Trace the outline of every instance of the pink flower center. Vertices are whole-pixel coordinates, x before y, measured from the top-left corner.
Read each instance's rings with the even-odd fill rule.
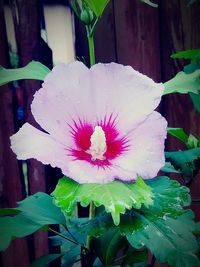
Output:
[[[93,165],[98,165],[96,166],[103,167],[110,166],[112,160],[120,155],[125,152],[128,148],[128,141],[126,137],[120,137],[119,133],[116,129],[115,119],[113,119],[111,114],[108,120],[104,119],[104,121],[96,122],[98,123],[94,126],[91,124],[79,120],[78,124],[74,121],[73,127],[69,125],[71,129],[71,133],[73,137],[75,145],[75,148],[69,148],[70,154],[76,160],[84,160],[89,162]]]

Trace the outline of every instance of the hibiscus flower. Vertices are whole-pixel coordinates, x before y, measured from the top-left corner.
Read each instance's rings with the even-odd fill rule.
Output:
[[[44,131],[38,130],[26,122],[19,131],[11,137],[11,148],[16,154],[18,159],[27,159],[34,158],[45,164],[60,168],[63,174],[81,183],[106,183],[118,179],[125,181],[134,181],[139,175],[144,179],[154,178],[164,163],[164,141],[166,137],[167,122],[158,112],[154,111],[160,101],[164,87],[161,83],[157,84],[151,79],[130,67],[114,63],[108,64],[96,64],[89,69],[82,63],[77,61],[70,64],[62,64],[53,68],[52,72],[47,75],[41,88],[35,93],[31,108],[33,116]]]

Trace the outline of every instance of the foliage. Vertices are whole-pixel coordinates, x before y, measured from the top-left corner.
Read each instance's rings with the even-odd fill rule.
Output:
[[[0,233],[1,237],[0,244],[0,250],[5,250],[9,245],[12,240],[19,237],[23,237],[31,234],[36,231],[40,229],[49,230],[43,227],[50,224],[65,224],[66,222],[65,218],[60,209],[53,204],[52,197],[44,193],[39,192],[29,197],[18,203],[17,211],[18,215],[15,215],[15,209],[13,209],[14,213],[11,214],[16,216],[8,216],[0,217]],[[6,216],[7,214],[3,208],[3,212]],[[6,211],[9,212],[9,210]]]
[[[200,95],[195,95],[197,94],[190,93],[190,96],[194,106],[199,113],[200,113]]]
[[[169,265],[173,267],[182,266],[190,266],[192,267],[199,266],[200,262],[196,254],[198,251],[198,245],[192,233],[194,229],[193,215],[189,212],[184,213],[176,218],[172,218],[167,215],[163,218],[156,219],[149,214],[140,214],[135,211],[133,219],[135,218],[134,223],[129,221],[124,220],[123,223],[126,230],[125,233],[128,240],[133,247],[138,248],[145,246],[155,255],[158,260],[162,263],[168,262]],[[123,225],[121,228],[123,232]]]
[[[153,7],[158,7],[158,4],[156,4],[149,0],[139,0]]]
[[[151,189],[145,184],[141,178],[138,178],[135,183],[126,183],[115,181],[111,183],[103,184],[80,184],[64,176],[58,183],[55,190],[52,194],[55,199],[55,203],[65,211],[65,212],[70,213],[72,212],[76,203],[79,202],[84,207],[88,206],[92,202],[94,202],[95,206],[98,207],[102,204],[105,208],[106,212],[111,213],[114,222],[117,226],[120,222],[120,214],[125,213],[126,209],[137,208],[137,209],[141,208],[142,204],[148,206],[152,204],[152,196]]]
[[[0,251],[5,250],[13,239],[18,238],[24,237],[35,232],[36,231],[42,228],[42,226],[36,222],[30,221],[27,217],[22,214],[19,214],[13,217],[6,217],[0,218],[0,233],[1,237],[0,242]]]
[[[15,215],[21,212],[20,211],[20,210],[13,208],[4,208],[0,209],[0,218],[2,216],[6,216]]]
[[[117,257],[117,253],[126,246],[126,239],[125,237],[121,235],[119,230],[115,228],[110,228],[106,233],[99,238],[94,239],[93,242],[93,246],[97,255],[105,267],[106,266],[110,266],[115,258]]]
[[[196,61],[197,57],[200,53],[200,49],[194,49],[190,50],[187,50],[178,52],[171,55],[171,58],[176,59],[191,59],[192,61]]]
[[[109,2],[109,0],[100,0],[102,1],[96,0],[84,0],[88,5],[90,8],[95,14],[97,18],[101,16],[105,8]]]
[[[43,267],[55,260],[61,257],[63,255],[61,254],[50,254],[48,255],[42,256],[37,259],[37,260],[32,263],[30,267]]]
[[[188,2],[188,6],[189,6],[195,3],[196,2],[198,1],[196,0],[187,0]]]
[[[171,162],[165,162],[165,164],[161,169],[162,172],[171,173],[182,173],[180,171],[175,169],[173,165],[172,166]]]
[[[45,77],[50,71],[47,67],[39,62],[35,61],[32,61],[24,67],[15,69],[7,69],[0,66],[0,85],[3,85],[10,82],[18,80],[27,79],[44,80]]]
[[[173,136],[174,136],[180,140],[184,143],[186,144],[188,140],[188,136],[185,132],[183,128],[174,128],[168,127],[167,129],[167,133]]]
[[[168,134],[169,134],[175,137],[180,140],[185,144],[188,149],[196,148],[200,146],[200,139],[195,137],[195,136],[191,134],[188,136],[185,132],[183,128],[174,128],[168,127],[167,130]]]
[[[138,266],[142,266],[143,263],[145,267],[146,266],[148,259],[148,251],[147,249],[141,250],[136,250],[132,248],[133,249],[129,249],[126,253],[126,255],[123,259],[121,266],[128,266],[126,265],[130,266],[134,264],[134,267],[136,263],[137,263],[141,264]]]
[[[199,235],[200,233],[200,222],[197,222],[195,225],[195,229],[194,234],[195,234]]]
[[[196,148],[200,147],[200,139],[195,137],[194,135],[190,134],[189,136],[186,144],[189,149]]]
[[[76,262],[79,255],[80,255],[81,247],[79,244],[73,244],[71,243],[67,240],[58,236],[52,236],[54,237],[50,237],[52,245],[55,246],[60,246],[62,250],[62,252],[58,254],[50,254],[43,256],[40,257],[31,264],[31,267],[43,267],[47,265],[47,264],[60,258],[61,260],[61,267],[71,267]],[[67,238],[69,237],[69,235],[66,231],[62,231],[62,235]]]
[[[178,182],[170,180],[166,177],[158,177],[160,178],[150,181],[149,183],[155,195],[155,200],[153,205],[149,209],[145,208],[137,211],[136,210],[132,211],[128,214],[123,216],[120,226],[120,231],[125,235],[132,246],[138,249],[146,246],[156,257],[161,263],[168,262],[172,266],[199,266],[199,261],[197,256],[195,255],[198,251],[198,247],[197,242],[193,234],[195,228],[195,224],[193,220],[193,216],[192,212],[183,210],[183,207],[190,204],[189,190],[185,187],[181,186]]]
[[[180,171],[185,175],[188,177],[193,177],[194,173],[194,172],[196,169],[197,168],[200,157],[200,148],[196,148],[192,149],[182,151],[166,152],[165,151],[166,160],[170,162],[175,168],[175,169]]]
[[[181,51],[170,56],[173,58],[184,59],[191,59],[191,63],[185,66],[184,68],[184,72],[187,74],[191,74],[200,69],[200,49],[193,49],[191,50]],[[200,94],[197,94],[193,92],[189,92],[189,94],[196,110],[200,113]],[[191,3],[196,1],[190,1],[190,4],[193,4]]]
[[[198,168],[200,160],[200,139],[191,134],[188,136],[182,128],[172,128],[168,127],[167,130],[168,134],[169,134],[175,137],[183,142],[188,149],[188,150],[181,151],[165,152],[166,161],[165,166],[160,169],[164,172],[168,172],[179,173],[183,174],[187,177],[191,177],[191,178],[195,176],[196,172],[198,172]]]
[[[91,236],[97,236],[93,240],[93,247],[104,267],[118,262],[116,256],[120,250],[124,249],[127,245],[124,236],[135,249],[130,255],[129,250],[124,253],[124,261],[131,257],[133,261],[137,255],[143,255],[143,263],[145,260],[145,247],[152,251],[160,262],[167,262],[173,266],[189,266],[187,262],[191,262],[191,266],[198,266],[199,262],[196,254],[198,250],[197,242],[193,234],[197,227],[193,220],[193,215],[191,211],[187,211],[183,208],[189,205],[191,201],[188,188],[182,186],[176,181],[171,180],[167,177],[159,177],[147,182],[151,188],[154,196],[154,201],[152,205],[148,207],[142,206],[142,209],[134,209],[121,216],[120,224],[116,226],[111,223],[111,217],[107,214],[101,213],[92,219],[77,219],[71,222],[77,232],[81,232]],[[120,266],[123,266],[122,261]]]
[[[195,55],[195,56],[192,60],[190,64],[189,64],[184,67],[184,71],[187,73],[191,73],[198,69],[200,69],[200,51],[199,53]],[[199,113],[200,113],[200,94],[197,95],[193,93],[188,94],[190,95],[192,101],[194,106]]]
[[[100,0],[102,1],[96,0],[69,0],[70,4],[78,18],[88,27],[89,26],[94,27],[102,15],[103,12],[105,8],[109,2],[109,0]]]
[[[23,212],[26,216],[28,218],[33,221],[37,221],[38,223],[42,225],[53,224],[64,224],[65,226],[66,221],[64,216],[58,207],[56,207],[53,203],[52,197],[44,193],[40,192],[39,192],[35,194],[18,203],[18,209]]]
[[[167,215],[176,218],[176,216],[180,215],[184,212],[183,207],[189,206],[191,202],[191,199],[189,194],[189,190],[186,186],[181,186],[180,183],[165,176],[162,176],[147,182],[149,183],[148,184],[152,189],[154,196],[154,202],[152,206],[148,209],[145,211],[151,213],[151,216],[158,216],[156,217],[162,216],[162,217]]]
[[[187,74],[186,73],[182,71],[178,73],[175,77],[168,81],[164,83],[165,89],[163,95],[171,94],[172,93],[179,93],[183,94],[190,93],[199,94],[200,90],[200,70],[195,70],[193,73]]]

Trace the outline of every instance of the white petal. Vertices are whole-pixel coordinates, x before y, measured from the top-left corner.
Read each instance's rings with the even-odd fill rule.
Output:
[[[90,70],[83,64],[79,62],[75,62],[70,64],[63,64],[56,67],[53,70],[45,79],[43,86],[35,95],[32,105],[32,112],[36,120],[40,126],[65,144],[69,141],[71,143],[68,124],[73,124],[73,119],[77,122],[79,118],[93,124],[109,115],[117,116],[118,128],[124,133],[135,126],[140,122],[156,108],[160,101],[163,89],[163,84],[157,84],[152,80],[146,76],[139,73],[129,66],[124,66],[116,63],[106,64],[96,64]]]
[[[50,135],[43,132],[39,130],[27,123],[25,123],[19,131],[11,137],[11,147],[14,152],[17,156],[18,159],[23,160],[34,158],[40,161],[44,164],[51,164],[52,167],[58,167],[65,171],[67,166],[66,161],[67,156],[66,155],[67,153],[65,149],[62,145],[53,139]]]
[[[33,115],[42,128],[50,134],[44,133],[40,131],[28,124],[25,124],[18,133],[11,137],[12,149],[17,155],[19,159],[35,158],[44,163],[61,168],[63,173],[77,181],[82,183],[95,182],[100,183],[109,182],[117,178],[124,180],[135,180],[138,174],[145,178],[151,178],[156,175],[158,171],[164,163],[164,140],[166,133],[166,120],[158,113],[153,111],[159,104],[163,89],[163,85],[154,83],[151,79],[134,70],[129,66],[125,66],[113,63],[109,64],[98,64],[93,66],[90,70],[83,64],[79,62],[75,62],[70,64],[57,66],[53,70],[46,78],[42,88],[36,93],[31,107]],[[113,165],[109,168],[104,169],[93,165],[86,161],[76,160],[68,155],[66,148],[70,147],[75,150],[75,143],[70,132],[70,126],[74,126],[74,121],[78,123],[79,119],[95,126],[96,122],[112,115],[113,117],[117,116],[117,128],[122,136],[129,134],[131,149],[112,161]]]
[[[146,76],[136,71],[131,66],[125,66],[114,63],[109,64],[97,64],[91,67],[92,77],[92,84],[94,85],[93,96],[93,100],[95,111],[99,118],[101,118],[102,114],[117,114],[118,127],[124,132],[126,132],[145,119],[158,105],[161,99],[162,93],[164,88],[163,84],[158,84]]]
[[[129,181],[136,180],[137,176],[137,175],[132,172],[128,172],[125,170],[123,170],[117,166],[115,166],[105,167],[105,169],[92,165],[89,162],[77,160],[75,161],[69,161],[68,163],[68,167],[69,173],[68,171],[68,176],[74,180],[75,180],[80,183],[106,183],[111,182],[116,179],[124,180]]]
[[[89,75],[89,69],[82,63],[78,61],[70,64],[62,64],[55,67],[50,74],[47,75],[41,89],[35,93],[31,108],[34,117],[41,127],[65,145],[72,142],[70,139],[71,135],[69,134],[70,130],[69,124],[74,127],[73,120],[77,123],[79,118],[84,119],[92,119],[88,116],[92,115],[92,104],[89,97],[91,89]]]
[[[167,123],[165,119],[157,112],[153,112],[149,117],[134,130],[129,137],[130,143],[130,150],[124,154],[117,158],[112,161],[113,165],[121,168],[126,171],[133,172],[145,179],[147,179],[155,177],[160,169],[165,163],[164,152],[164,141],[166,137],[166,131]]]

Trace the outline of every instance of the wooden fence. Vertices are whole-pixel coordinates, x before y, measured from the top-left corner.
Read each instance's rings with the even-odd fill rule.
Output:
[[[200,18],[200,0],[188,8],[185,0],[159,0],[159,8],[153,8],[137,0],[111,0],[97,28],[95,43],[97,62],[109,62],[113,61],[132,66],[136,69],[157,81],[166,81],[183,68],[183,62],[172,60],[170,54],[182,50],[200,47],[200,36],[199,32]],[[17,129],[15,114],[15,102],[13,98],[13,91],[11,85],[7,85],[0,89],[0,191],[1,207],[14,207],[16,202],[25,197],[25,186],[21,176],[21,168],[9,146],[9,138]],[[39,1],[12,0],[11,3],[17,3],[19,14],[19,21],[13,7],[13,13],[16,37],[21,66],[25,65],[32,60],[39,60],[51,67],[52,63],[51,52],[48,47],[41,46],[39,22],[39,17],[41,6]],[[171,95],[164,97],[160,109],[171,127],[183,127],[186,131],[200,136],[200,123],[199,116],[194,109],[190,99],[187,95]],[[49,251],[47,233],[37,233],[33,237],[14,241],[11,247],[1,255],[1,266],[6,267],[18,266],[23,267],[29,267],[29,262]],[[56,184],[56,171],[45,167],[35,160],[28,160],[28,181],[29,193],[33,194],[38,191],[50,192]],[[34,93],[40,86],[39,81],[25,81],[20,85],[23,89],[23,95],[25,102],[25,120],[36,126],[30,111],[30,105]],[[2,3],[0,5],[0,64],[9,68],[8,49]],[[75,20],[76,40],[76,49],[77,57],[88,59],[88,54],[85,30],[79,21]],[[192,197],[199,198],[200,182],[198,178],[191,186]],[[167,143],[167,150],[178,150],[182,145],[171,137]],[[200,220],[199,203],[191,205]],[[46,179],[46,172],[51,178]],[[42,57],[45,53],[49,57]]]

